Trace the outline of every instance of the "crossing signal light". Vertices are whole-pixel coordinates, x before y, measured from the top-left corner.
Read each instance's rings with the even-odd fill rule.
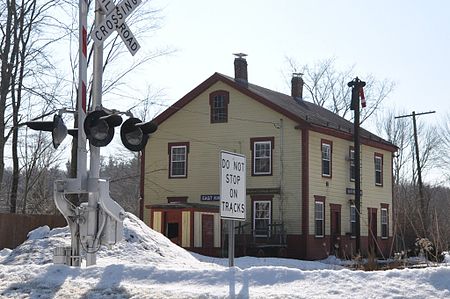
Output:
[[[62,142],[64,140],[68,133],[73,136],[76,135],[77,130],[68,130],[64,123],[60,115],[55,114],[53,120],[54,121],[30,121],[25,124],[31,129],[41,131],[45,131],[52,132],[52,142],[55,149],[57,149]]]
[[[151,121],[149,122],[143,123],[140,119],[132,117],[124,122],[121,128],[121,139],[124,146],[131,151],[135,151],[135,152],[143,150],[148,140],[150,134],[157,130],[157,125]]]
[[[97,110],[92,112],[87,115],[84,124],[84,129],[86,136],[89,140],[91,144],[97,147],[103,147],[109,144],[113,138],[114,134],[114,128],[118,126],[122,123],[122,119],[120,115],[116,114],[110,114],[103,110]]]

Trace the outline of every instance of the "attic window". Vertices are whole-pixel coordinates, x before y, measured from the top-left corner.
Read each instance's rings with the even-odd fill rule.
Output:
[[[210,119],[211,123],[226,123],[228,120],[228,112],[229,96],[229,92],[222,90],[217,91],[213,92],[209,95],[210,111]]]

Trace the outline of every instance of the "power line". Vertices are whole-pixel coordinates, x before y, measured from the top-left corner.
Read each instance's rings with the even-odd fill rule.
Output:
[[[398,116],[394,117],[396,119],[408,117],[413,117],[414,119],[416,115],[417,116],[428,114],[432,114],[437,112],[436,111],[432,111],[419,113],[415,113],[415,111],[413,111],[412,114]]]

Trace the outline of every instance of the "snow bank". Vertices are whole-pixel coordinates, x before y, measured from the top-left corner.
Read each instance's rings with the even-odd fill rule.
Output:
[[[28,240],[30,240],[41,239],[47,237],[49,234],[50,230],[49,226],[45,225],[45,226],[40,227],[33,230],[28,233],[27,236]]]
[[[2,263],[3,259],[7,257],[11,252],[12,250],[7,248],[3,248],[5,249],[0,250],[0,263]]]
[[[443,262],[447,264],[450,263],[450,253],[448,252],[443,252],[444,256],[444,260]]]
[[[149,227],[133,214],[128,213],[127,217],[124,221],[124,239],[110,249],[102,247],[98,254],[98,262],[101,263],[102,259],[108,257],[108,262],[115,260],[122,263],[157,264],[163,264],[167,267],[178,266],[183,265],[193,267],[201,267],[205,265],[196,259],[185,250],[173,243],[163,235],[153,230]]]
[[[28,233],[28,239],[23,243],[11,251],[8,255],[4,257],[1,263],[7,265],[23,265],[36,264],[40,265],[44,264],[53,263],[53,248],[61,246],[70,246],[70,232],[68,227],[62,228],[57,228],[50,230],[48,226],[42,226]]]
[[[321,261],[307,261],[294,259],[280,258],[265,258],[249,257],[243,257],[235,258],[235,266],[241,269],[249,269],[255,267],[282,267],[305,270],[316,270],[333,269],[335,270],[344,268],[340,265],[340,261],[334,258],[334,263],[329,260],[325,263]],[[213,263],[222,266],[227,267],[229,262],[228,258],[219,258],[204,256],[195,253],[191,253],[194,257],[200,261],[207,263]]]
[[[110,250],[102,247],[98,253],[97,265],[89,267],[71,267],[52,264],[52,253],[55,246],[67,245],[71,242],[68,227],[51,230],[44,226],[29,233],[28,240],[13,250],[0,250],[0,298],[118,298],[247,298],[450,298],[450,267],[441,267],[367,272],[344,269],[336,269],[336,260],[329,258],[322,263],[287,259],[242,257],[235,260],[237,267],[232,268],[224,267],[228,263],[227,259],[218,259],[192,254],[173,244],[165,237],[149,228],[135,216],[128,214],[128,218],[124,221],[124,239]]]
[[[97,262],[99,265],[104,264],[119,263],[138,264],[164,264],[167,268],[175,265],[179,266],[200,267],[205,267],[204,263],[199,261],[185,250],[174,244],[163,235],[151,229],[133,214],[127,212],[127,216],[124,222],[124,239],[110,249],[102,246],[97,253]],[[68,226],[61,228],[50,229],[47,225],[36,229],[28,233],[28,239],[22,244],[13,250],[2,253],[2,258],[1,263],[7,265],[44,264],[53,263],[53,248],[60,246],[70,246],[70,232]]]

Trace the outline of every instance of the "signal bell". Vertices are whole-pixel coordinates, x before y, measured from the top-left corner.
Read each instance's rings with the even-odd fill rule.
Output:
[[[121,128],[121,139],[124,146],[131,151],[141,151],[145,147],[149,137],[149,135],[157,130],[157,125],[151,121],[149,122],[143,123],[140,119],[131,117],[124,122]]]
[[[52,132],[52,142],[55,149],[57,149],[62,142],[64,140],[68,133],[67,127],[65,125],[60,115],[54,115],[53,121],[32,121],[26,123],[29,128],[35,130]],[[69,133],[73,135],[72,129]]]
[[[105,146],[109,144],[113,138],[114,134],[114,127],[118,126],[122,123],[122,119],[120,115],[114,114],[109,114],[103,110],[97,110],[88,114],[84,122],[84,129],[86,136],[89,140],[91,144],[97,147],[101,147]]]

